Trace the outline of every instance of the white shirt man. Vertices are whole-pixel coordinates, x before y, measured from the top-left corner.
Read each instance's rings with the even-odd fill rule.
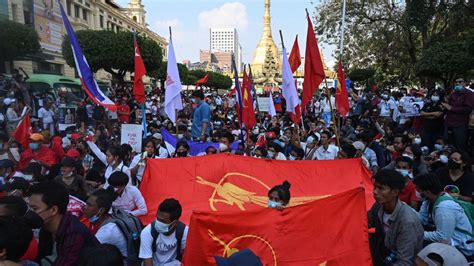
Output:
[[[333,160],[337,157],[339,149],[338,147],[332,144],[330,144],[326,150],[324,147],[325,146],[320,146],[315,152],[317,161],[318,160]]]
[[[98,241],[102,244],[111,244],[117,247],[120,251],[123,257],[127,257],[127,241],[125,237],[121,231],[115,223],[111,222],[112,223],[107,223],[101,226],[95,235]]]
[[[383,96],[383,100],[380,102],[378,107],[380,108],[380,116],[383,117],[389,117],[392,115],[392,111],[394,111],[397,107],[397,105],[394,99],[389,97],[387,94],[384,94]]]
[[[42,119],[43,127],[43,129],[48,130],[50,131],[51,135],[54,135],[55,134],[54,127],[54,112],[47,107],[41,107],[38,111],[38,118]]]
[[[153,238],[151,234],[151,228],[152,224],[150,224],[144,228],[141,234],[141,239],[139,257],[145,259],[149,258],[153,258],[153,265],[166,266],[180,266],[181,262],[176,259],[177,255],[177,244],[176,231],[171,234],[172,235],[167,236],[163,234],[159,234],[156,241],[156,252],[153,254],[152,247]],[[186,225],[181,242],[181,254],[183,253],[186,245],[187,236],[189,227]]]

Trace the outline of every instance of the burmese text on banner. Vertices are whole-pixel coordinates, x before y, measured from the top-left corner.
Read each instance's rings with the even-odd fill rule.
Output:
[[[268,199],[267,194],[270,188],[287,180],[291,183],[291,197],[290,205],[294,206],[339,193],[362,186],[366,189],[368,208],[373,204],[372,190],[373,186],[369,172],[363,165],[360,159],[317,161],[282,161],[261,159],[223,154],[203,156],[186,158],[160,159],[152,159],[147,162],[143,179],[140,189],[146,201],[149,213],[141,218],[144,223],[149,223],[155,219],[158,206],[165,198],[175,198],[180,201],[183,208],[182,221],[188,224],[192,210],[209,210],[217,213],[230,210],[237,211],[266,208]]]
[[[368,240],[367,219],[363,188],[356,188],[349,191],[294,207],[287,208],[281,211],[267,208],[240,213],[236,212],[224,212],[218,215],[208,211],[194,211],[191,220],[184,258],[183,265],[215,265],[214,256],[227,257],[240,250],[248,248],[254,252],[260,259],[263,265],[290,265],[294,266],[321,265],[327,266],[334,265],[372,265]]]

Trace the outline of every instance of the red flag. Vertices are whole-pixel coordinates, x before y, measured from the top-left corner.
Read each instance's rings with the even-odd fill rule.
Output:
[[[172,197],[177,199],[181,202],[183,209],[181,220],[188,223],[193,210],[207,210],[215,212],[215,215],[219,215],[226,211],[235,211],[241,213],[249,210],[266,208],[268,198],[267,194],[270,188],[287,180],[291,183],[291,206],[300,204],[362,186],[366,189],[367,208],[371,207],[374,201],[372,194],[373,186],[371,175],[360,159],[333,160],[321,161],[288,161],[268,160],[224,154],[211,155],[169,160],[152,159],[148,160],[140,190],[147,203],[148,214],[139,218],[146,224],[156,219],[156,212],[160,203],[165,199]]]
[[[217,215],[209,211],[196,211],[192,214],[183,261],[183,265],[216,265],[214,256],[227,257],[243,249],[250,249],[259,257],[263,265],[283,265],[302,266],[313,265],[317,266],[326,265],[372,265],[368,236],[367,216],[365,207],[364,192],[363,188],[356,188],[345,192],[298,206],[284,209],[280,211],[268,208],[245,212],[224,212]]]
[[[203,78],[196,81],[196,86],[197,86],[207,83],[209,79],[208,74],[206,74],[204,78],[203,76]]]
[[[336,107],[339,113],[344,117],[346,116],[349,111],[349,102],[346,84],[345,74],[343,68],[342,60],[340,60],[338,66],[338,75],[337,88],[335,98]]]
[[[22,121],[20,122],[15,130],[12,135],[12,137],[16,139],[21,145],[24,149],[28,149],[29,148],[30,136],[32,134],[32,130],[29,113],[27,113],[24,117]]]
[[[314,93],[318,88],[321,83],[325,77],[325,73],[317,41],[315,34],[313,30],[313,26],[311,20],[309,16],[307,16],[308,25],[306,46],[305,61],[303,92],[301,108],[305,110],[306,105],[310,102]]]
[[[255,114],[253,106],[253,103],[250,91],[250,80],[245,69],[244,69],[243,73],[242,92],[242,121],[245,125],[247,129],[249,129],[256,125],[256,121]]]
[[[298,104],[295,108],[295,113],[290,113],[290,118],[293,122],[294,123],[299,125],[301,121],[301,106],[299,105]]]
[[[301,64],[301,56],[298,41],[298,36],[296,36],[294,43],[294,44],[290,53],[289,60],[290,66],[293,73],[298,69]]]
[[[134,63],[135,67],[134,74],[134,81],[133,92],[135,99],[139,104],[143,104],[145,101],[145,93],[144,89],[143,78],[146,74],[147,73],[144,64],[140,51],[135,33],[134,34]]]

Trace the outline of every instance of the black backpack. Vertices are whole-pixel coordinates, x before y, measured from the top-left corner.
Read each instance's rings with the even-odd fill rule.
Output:
[[[177,254],[176,259],[182,262],[181,244],[184,233],[184,231],[186,227],[186,225],[180,221],[178,221],[178,224],[175,232],[175,236],[177,240]],[[153,221],[151,225],[151,234],[153,239],[152,246],[152,250],[153,254],[155,253],[157,249],[156,244],[157,239],[159,235],[159,232],[155,229],[155,225],[156,221]]]
[[[140,234],[143,228],[142,224],[138,218],[122,210],[118,209],[113,209],[113,213],[111,214],[111,218],[107,220],[104,224],[111,223],[115,223],[124,236],[127,242],[127,257],[123,259],[127,261],[127,266],[141,265],[142,260],[139,258],[140,242]]]

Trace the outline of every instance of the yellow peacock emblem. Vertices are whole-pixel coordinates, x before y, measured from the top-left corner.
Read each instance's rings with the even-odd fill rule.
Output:
[[[196,183],[211,187],[214,189],[210,198],[209,199],[211,210],[216,211],[218,210],[214,203],[223,203],[232,206],[237,206],[241,211],[246,210],[244,204],[254,204],[263,207],[267,207],[268,197],[266,194],[262,195],[258,195],[257,192],[249,191],[234,184],[227,179],[231,177],[245,178],[259,184],[266,191],[270,190],[270,187],[260,180],[252,176],[241,173],[234,173],[228,173],[217,183],[206,180],[200,176],[196,176]],[[312,201],[330,196],[328,195],[323,195],[321,196],[292,197],[288,205],[288,207],[300,205]]]

